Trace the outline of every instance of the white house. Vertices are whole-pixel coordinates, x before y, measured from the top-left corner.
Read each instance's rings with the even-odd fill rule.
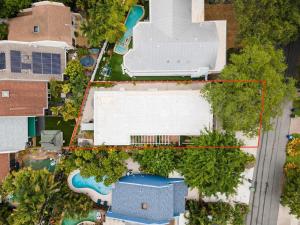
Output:
[[[133,77],[136,76],[185,76],[198,77],[203,76],[207,77],[208,74],[220,72],[224,67],[226,63],[226,21],[204,21],[204,0],[150,0],[150,22],[140,22],[133,28],[133,48],[128,51],[124,56],[123,61],[123,71]]]

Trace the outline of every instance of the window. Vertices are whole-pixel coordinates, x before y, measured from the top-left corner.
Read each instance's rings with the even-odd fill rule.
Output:
[[[2,53],[1,51],[0,56],[0,70],[5,69],[6,68],[5,53]]]
[[[148,206],[147,203],[142,203],[141,206],[142,209],[145,210],[149,207]]]
[[[37,26],[34,26],[34,33],[38,33],[39,31],[39,26],[35,25]]]

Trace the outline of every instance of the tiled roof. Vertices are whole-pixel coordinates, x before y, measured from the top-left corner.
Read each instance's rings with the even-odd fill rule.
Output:
[[[0,154],[0,183],[2,183],[2,182],[7,175],[8,175],[9,171],[9,154]]]
[[[157,176],[147,175],[132,175],[121,178],[119,182],[116,183],[112,193],[112,203],[111,212],[106,216],[124,221],[148,224],[165,224],[175,216],[184,212],[185,206],[185,197],[187,194],[187,187],[182,179],[171,179]]]
[[[0,81],[0,116],[44,116],[44,110],[48,107],[47,92],[48,94],[47,82],[31,82],[9,81]],[[5,97],[6,93],[8,96]]]
[[[54,3],[45,1],[43,2],[35,3],[32,8],[24,10],[18,17],[9,20],[9,29],[8,40],[22,41],[26,41],[28,42],[46,40],[59,41],[63,41],[72,46],[72,14],[69,7],[67,7],[60,3]],[[34,30],[34,26],[39,26],[39,32],[35,33]]]

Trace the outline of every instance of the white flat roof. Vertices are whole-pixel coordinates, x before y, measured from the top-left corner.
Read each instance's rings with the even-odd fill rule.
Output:
[[[0,153],[4,153],[15,152],[20,151],[25,149],[26,142],[28,141],[28,117],[0,117]]]
[[[124,56],[123,69],[131,76],[161,76],[168,75],[178,76],[205,75],[207,70],[210,73],[220,72],[224,67],[226,63],[226,21],[201,21],[204,17],[204,0],[150,0],[150,22],[140,22],[133,28],[133,48],[128,51]]]
[[[209,103],[202,97],[199,90],[168,90],[164,91],[152,90],[147,90],[143,91],[96,91],[94,94],[94,145],[130,145],[130,135],[199,135],[201,130],[206,127],[211,129],[212,123],[212,116]]]

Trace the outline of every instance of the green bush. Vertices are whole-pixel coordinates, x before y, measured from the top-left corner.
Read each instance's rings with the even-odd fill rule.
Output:
[[[184,216],[188,219],[188,225],[229,225],[227,224],[236,225],[244,225],[245,217],[249,210],[248,206],[245,204],[237,204],[233,206],[228,203],[222,202],[211,202],[207,203],[202,201],[198,202],[198,201],[193,200],[187,202],[188,213]]]
[[[6,40],[8,35],[8,25],[6,24],[0,24],[0,40]]]

